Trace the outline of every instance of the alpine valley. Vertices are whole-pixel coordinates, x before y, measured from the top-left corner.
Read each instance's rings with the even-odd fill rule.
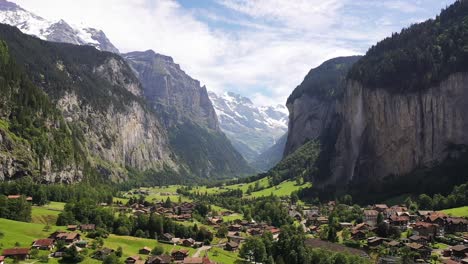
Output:
[[[82,10],[111,12],[128,11],[141,27],[158,25],[144,33],[156,35],[159,46],[142,36],[132,39],[149,46],[142,50],[129,49],[114,33],[126,18],[99,23],[118,45],[114,45],[101,29],[45,19],[11,2],[0,0],[0,263],[87,263],[120,264],[124,263],[261,264],[468,264],[468,0],[452,0],[436,17],[410,25],[371,46],[365,53],[349,56],[354,50],[391,26],[417,20],[441,6],[435,1],[386,0],[382,1],[239,1],[235,0],[211,1],[100,1]],[[264,100],[264,94],[278,94],[288,80],[295,83],[284,97],[286,104],[260,106],[251,101]],[[188,73],[208,80],[223,87],[208,87]],[[32,10],[40,4],[31,0],[16,0]],[[254,99],[224,90],[232,86]],[[160,53],[169,42],[173,55]],[[63,13],[66,19],[75,21],[68,11]],[[308,58],[329,58],[319,62]]]
[[[129,170],[135,169],[154,181],[181,181],[208,178],[220,178],[244,175],[254,171],[234,148],[219,127],[217,116],[205,88],[200,86],[200,82],[185,74],[171,58],[151,51],[120,54],[103,32],[95,29],[72,27],[62,20],[56,23],[50,22],[10,2],[0,1],[0,15],[2,22],[15,26],[25,33],[36,36],[41,39],[22,34],[16,28],[1,25],[2,38],[8,48],[10,59],[14,61],[36,89],[44,91],[52,108],[59,111],[63,129],[76,145],[64,151],[70,155],[67,163],[58,165],[56,160],[50,157],[50,150],[46,149],[40,158],[33,158],[40,154],[35,149],[35,135],[29,138],[19,135],[14,138],[12,109],[5,108],[3,117],[5,138],[2,142],[3,149],[8,150],[10,144],[19,144],[18,140],[24,143],[24,148],[29,150],[26,156],[20,156],[7,150],[2,155],[1,179],[15,179],[29,174],[44,182],[73,182],[83,180],[83,170],[89,167],[108,180],[123,181],[128,179]],[[43,111],[39,109],[28,113],[28,122],[37,122],[34,117]],[[46,132],[38,136],[47,141],[42,144],[47,145],[52,136]],[[176,176],[160,176],[160,172]],[[35,164],[26,161],[36,159]],[[77,155],[81,161],[77,162]]]

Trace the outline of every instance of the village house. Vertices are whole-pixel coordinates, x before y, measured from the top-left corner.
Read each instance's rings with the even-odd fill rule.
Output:
[[[30,253],[30,249],[28,248],[11,248],[7,249],[4,249],[2,253],[2,255],[6,258],[11,258],[17,260],[25,260],[29,258]]]
[[[140,264],[145,263],[145,259],[144,261],[140,256],[136,255],[137,256],[132,256],[128,257],[125,261],[126,264]]]
[[[389,208],[384,210],[384,214],[385,218],[389,218],[394,215],[399,215],[400,212],[400,214],[408,211],[407,207],[403,206],[393,206]]]
[[[208,217],[207,220],[210,225],[218,225],[222,223],[223,223],[223,219],[218,217]]]
[[[351,238],[354,240],[362,240],[366,238],[366,232],[362,230],[352,230],[351,233]]]
[[[453,258],[460,260],[466,258],[468,253],[468,246],[464,245],[457,245],[450,248]]]
[[[58,249],[52,254],[52,257],[57,258],[63,257],[64,253],[65,255],[65,249],[66,251],[67,247],[63,247]]]
[[[181,242],[183,246],[189,247],[193,247],[196,241],[192,238],[187,238],[189,239],[183,239]]]
[[[113,253],[114,251],[113,249],[107,248],[103,248],[101,249],[96,251],[92,256],[92,258],[100,260],[102,260],[106,257]]]
[[[314,224],[318,226],[326,224],[328,224],[328,217],[324,216],[321,216],[317,218]]]
[[[429,238],[432,240],[438,233],[438,225],[430,223],[424,222],[416,222],[413,226],[413,233],[416,235],[424,236]]]
[[[368,225],[375,226],[377,223],[377,217],[379,213],[378,211],[374,210],[364,210],[364,222],[368,224]]]
[[[161,241],[172,242],[172,240],[174,237],[173,235],[168,233],[165,233],[161,235],[160,239]]]
[[[84,224],[80,225],[80,230],[83,232],[88,232],[95,231],[96,227],[95,224]]]
[[[148,247],[146,246],[140,249],[139,250],[139,254],[145,255],[149,255],[151,253],[151,249]]]
[[[230,251],[237,251],[239,247],[239,244],[235,242],[231,241],[231,242],[226,243],[225,248],[225,250]]]
[[[241,234],[238,230],[237,232],[228,232],[227,236],[241,236]]]
[[[431,255],[431,249],[424,245],[423,245],[416,243],[409,243],[405,245],[410,249],[410,250],[418,253],[419,255],[420,253],[421,258],[426,259]]]
[[[402,216],[394,215],[389,218],[390,223],[392,226],[400,228],[402,230],[406,230],[407,227],[410,220],[410,217],[406,215],[400,215]]]
[[[68,225],[67,228],[68,231],[76,231],[78,228],[78,226],[76,225]]]
[[[80,240],[81,236],[80,234],[73,232],[68,233],[64,232],[57,234],[55,238],[57,240],[61,240],[66,242],[64,243],[70,244]]]
[[[428,245],[430,241],[430,239],[428,237],[416,235],[413,235],[408,238],[408,240],[412,243],[417,243],[423,245]]]
[[[189,251],[184,249],[180,249],[178,250],[173,250],[171,253],[172,258],[176,261],[183,261],[189,255]]]
[[[445,219],[447,218],[447,215],[443,213],[439,212],[435,212],[433,213],[432,213],[425,218],[424,222],[435,224],[442,228],[443,227],[445,223]]]
[[[183,264],[215,264],[215,262],[213,262],[207,257],[188,257],[184,259]]]
[[[416,214],[419,218],[424,219],[431,214],[435,212],[434,211],[424,210],[418,210],[416,213]]]
[[[160,255],[156,256],[152,256],[147,260],[146,264],[168,264],[172,263],[172,257],[168,255]]]
[[[372,248],[377,247],[381,245],[385,242],[385,239],[380,237],[371,237],[373,238],[369,238],[367,242],[368,247]]]
[[[22,197],[22,195],[18,195],[20,194],[16,195],[8,195],[7,198],[10,199],[18,199]],[[33,198],[28,196],[27,198],[26,196],[26,201],[31,202],[33,201]]]
[[[35,249],[44,250],[52,250],[54,247],[54,239],[47,238],[45,239],[39,239],[33,242],[33,244],[31,248]]]
[[[242,226],[238,224],[233,224],[235,225],[229,225],[228,227],[228,231],[234,232],[241,231],[242,227]]]
[[[389,208],[388,207],[386,204],[375,204],[372,209],[377,211],[381,213],[382,213]]]
[[[403,244],[399,241],[393,240],[389,242],[385,242],[386,247],[387,247],[392,255],[393,255],[397,254],[399,248],[403,246]]]
[[[84,240],[82,240],[75,242],[74,245],[80,248],[86,248],[88,243],[88,242]]]
[[[250,228],[246,231],[252,236],[256,236],[261,235],[263,234],[263,230],[259,228]]]
[[[444,223],[445,232],[448,233],[452,234],[453,233],[457,233],[468,232],[468,220],[463,218],[455,217],[449,217],[451,218],[447,218]]]

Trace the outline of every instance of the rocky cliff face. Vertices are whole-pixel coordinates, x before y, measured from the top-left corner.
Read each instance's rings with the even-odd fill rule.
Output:
[[[404,94],[389,93],[386,89],[369,89],[356,82],[350,82],[347,87],[343,102],[340,111],[343,116],[343,127],[339,135],[336,148],[338,154],[333,161],[335,169],[331,182],[348,182],[352,180],[363,181],[370,179],[379,180],[390,175],[405,175],[417,168],[430,167],[437,163],[445,160],[451,152],[450,145],[467,145],[468,141],[468,118],[465,113],[468,109],[468,86],[468,73],[459,73],[452,75],[439,85],[418,93]]]
[[[241,155],[235,149],[220,129],[217,116],[207,92],[206,86],[201,87],[200,82],[192,78],[183,71],[178,64],[174,63],[172,58],[164,55],[158,54],[151,50],[143,52],[132,52],[123,55],[138,77],[143,85],[145,98],[148,103],[163,121],[164,126],[171,131],[169,137],[171,146],[182,161],[187,164],[192,173],[200,177],[231,177],[253,172]]]
[[[169,139],[165,129],[159,122],[158,118],[146,105],[141,85],[124,59],[111,53],[104,53],[90,47],[48,42],[22,34],[15,28],[0,24],[0,37],[6,41],[12,56],[19,65],[29,65],[25,69],[28,76],[37,86],[42,88],[60,112],[67,123],[73,128],[74,136],[80,145],[81,153],[92,166],[97,168],[107,178],[113,180],[122,180],[126,178],[125,169],[128,166],[142,171],[148,169],[160,169],[164,164],[176,169],[173,155],[169,145]],[[46,173],[42,176],[44,181],[64,181],[68,182],[79,180],[79,175],[65,179],[59,179],[64,175],[55,175],[51,173]],[[76,163],[69,166],[75,167]]]
[[[294,91],[288,99],[287,104],[289,112],[289,122],[288,137],[284,153],[284,156],[289,155],[309,140],[314,140],[328,136],[333,132],[328,130],[336,126],[336,119],[337,107],[345,89],[345,80],[347,72],[361,56],[353,56],[337,58],[328,61],[316,68],[311,70],[300,85]]]
[[[289,135],[286,147],[286,153],[293,151],[310,139],[319,141],[321,145],[321,153],[317,163],[320,172],[315,177],[315,186],[336,185],[346,185],[351,182],[363,184],[375,183],[377,187],[388,176],[404,176],[419,168],[429,168],[456,154],[457,150],[451,150],[450,145],[467,145],[468,136],[464,133],[468,127],[468,120],[463,113],[468,109],[468,103],[465,99],[468,95],[467,86],[468,74],[464,73],[453,74],[446,80],[420,92],[396,93],[383,88],[367,88],[357,81],[348,80],[343,84],[341,96],[325,98],[311,92],[302,94],[287,103],[290,113]]]
[[[159,169],[165,164],[175,167],[172,158],[166,131],[161,125],[155,115],[151,113],[142,100],[142,89],[137,79],[131,79],[130,70],[125,62],[118,57],[111,57],[102,64],[96,66],[91,70],[99,79],[107,81],[112,86],[129,92],[133,97],[127,95],[127,101],[123,104],[114,105],[113,103],[99,108],[89,105],[73,92],[65,94],[58,99],[57,105],[68,122],[80,124],[86,140],[87,148],[97,164],[103,172],[110,169],[107,173],[112,177],[126,177],[120,172],[111,169],[132,167],[142,171],[152,168]],[[106,168],[106,163],[112,164]]]
[[[145,96],[149,104],[159,112],[165,115],[163,117],[166,126],[171,127],[185,122],[189,120],[213,130],[219,131],[219,126],[217,116],[210,100],[205,86],[201,87],[199,81],[194,79],[189,76],[175,63],[171,57],[155,53],[153,50],[142,52],[132,52],[123,55],[132,67],[143,84]]]

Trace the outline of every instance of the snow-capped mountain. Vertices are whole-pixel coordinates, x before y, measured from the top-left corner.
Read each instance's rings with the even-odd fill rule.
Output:
[[[8,24],[16,27],[26,34],[33,35],[44,40],[69,43],[77,45],[90,45],[95,47],[100,50],[116,53],[120,51],[113,45],[102,31],[93,28],[71,25],[64,20],[60,20],[56,22],[52,22],[22,8],[16,4],[5,0],[0,0],[0,23]]]
[[[255,106],[250,99],[231,92],[228,92],[219,96],[213,92],[209,92],[210,99],[212,101],[220,123],[220,127],[231,141],[236,149],[249,161],[252,161],[264,151],[274,145],[278,139],[286,133],[288,128],[288,112],[285,106],[280,105],[274,106]]]

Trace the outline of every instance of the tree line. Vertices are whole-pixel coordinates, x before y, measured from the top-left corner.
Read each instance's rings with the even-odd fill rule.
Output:
[[[60,213],[56,224],[60,226],[72,224],[85,224],[90,223],[95,224],[97,228],[119,235],[129,235],[137,237],[160,239],[164,233],[169,233],[180,238],[192,238],[198,241],[202,241],[209,244],[213,238],[213,234],[204,227],[198,227],[197,225],[187,226],[176,222],[170,219],[156,213],[146,214],[141,214],[137,216],[129,215],[125,212],[119,213],[116,217],[113,208],[99,206],[92,200],[85,199],[79,201],[67,203],[62,213]]]
[[[260,236],[255,236],[247,238],[245,242],[240,249],[239,256],[251,262],[271,264],[335,264],[366,264],[371,262],[366,259],[345,253],[337,253],[328,251],[321,249],[308,247],[305,243],[306,236],[301,227],[297,227],[293,225],[286,225],[281,227],[281,232],[277,241],[274,240],[272,234],[267,232]]]

